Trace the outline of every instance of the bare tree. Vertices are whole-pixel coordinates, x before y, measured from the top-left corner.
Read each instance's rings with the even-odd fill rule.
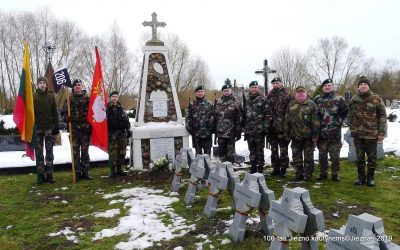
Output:
[[[360,72],[362,68],[364,57],[362,50],[358,47],[354,47],[350,48],[345,39],[340,37],[334,36],[335,37],[320,39],[316,46],[312,46],[308,49],[307,56],[307,67],[310,81],[315,85],[319,85],[324,79],[329,78],[333,79],[335,84],[339,87],[342,85],[349,85]]]
[[[284,85],[290,89],[294,89],[297,85],[306,85],[309,83],[308,78],[308,73],[307,73],[305,57],[300,51],[286,47],[282,48],[275,53],[272,58],[272,62],[273,68],[277,69],[277,75],[279,75],[284,83]]]

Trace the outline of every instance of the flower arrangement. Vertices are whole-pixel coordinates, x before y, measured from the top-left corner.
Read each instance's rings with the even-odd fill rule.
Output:
[[[171,163],[172,165],[172,159],[166,153],[166,155],[157,160],[153,163],[153,167],[151,169],[152,171],[163,170],[168,170],[170,165]]]

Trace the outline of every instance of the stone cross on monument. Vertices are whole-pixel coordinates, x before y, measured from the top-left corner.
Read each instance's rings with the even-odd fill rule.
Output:
[[[162,41],[157,38],[157,28],[160,27],[165,27],[167,23],[163,22],[158,22],[157,19],[157,15],[154,11],[152,14],[152,20],[151,22],[145,21],[142,23],[144,27],[149,26],[152,28],[152,38],[150,41],[146,42],[146,45],[155,46],[163,46],[164,44]]]

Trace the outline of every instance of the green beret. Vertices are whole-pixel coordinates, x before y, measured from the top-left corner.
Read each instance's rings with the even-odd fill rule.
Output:
[[[271,83],[278,82],[282,82],[281,78],[280,77],[276,77],[272,79]]]
[[[197,92],[199,90],[204,90],[204,88],[205,90],[204,85],[199,85],[195,88],[195,92]]]
[[[361,83],[365,83],[369,85],[370,87],[370,82],[368,78],[366,76],[362,75],[363,76],[360,76],[358,83],[358,87]]]
[[[224,84],[222,88],[222,91],[229,88],[232,88],[232,85],[229,83],[225,84]]]
[[[73,88],[77,83],[81,83],[83,82],[79,79],[75,79],[72,84]]]
[[[329,78],[325,80],[324,80],[321,85],[321,86],[325,86],[324,85],[329,83],[333,83],[333,80]]]
[[[37,79],[37,83],[42,82],[40,81],[44,81],[47,85],[48,84],[47,80],[48,79],[42,76]]]
[[[295,91],[298,92],[305,92],[306,91],[304,87],[303,86],[300,86],[296,87]]]
[[[109,94],[109,98],[110,97],[114,95],[119,95],[119,92],[117,91],[113,91]]]
[[[258,86],[258,82],[257,81],[253,81],[249,83],[249,87],[256,86]]]

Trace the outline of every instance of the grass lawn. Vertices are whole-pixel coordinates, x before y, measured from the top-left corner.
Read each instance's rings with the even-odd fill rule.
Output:
[[[90,170],[90,174],[96,178],[91,181],[81,181],[73,186],[70,171],[55,171],[55,184],[35,185],[35,174],[0,175],[0,249],[113,249],[118,242],[129,240],[129,235],[121,235],[92,241],[93,235],[103,229],[117,227],[119,220],[129,210],[120,203],[110,204],[110,200],[104,199],[101,195],[117,192],[122,189],[140,186],[163,189],[168,196],[172,179],[172,172],[136,173],[124,178],[108,179],[108,167],[98,167]],[[400,158],[390,156],[379,162],[376,177],[377,186],[372,188],[364,186],[358,187],[353,184],[356,177],[356,170],[353,164],[343,161],[341,167],[342,182],[338,183],[328,180],[317,183],[314,179],[311,183],[293,182],[293,171],[289,171],[287,178],[273,178],[267,175],[266,180],[268,187],[275,192],[275,198],[282,196],[283,184],[290,188],[300,186],[308,189],[314,206],[323,211],[326,229],[333,228],[337,229],[346,223],[349,214],[357,215],[366,212],[383,218],[385,233],[392,236],[395,243],[400,245]],[[148,249],[172,249],[180,245],[185,249],[196,249],[196,243],[202,242],[203,249],[266,249],[270,243],[265,241],[256,224],[249,225],[244,241],[240,243],[223,243],[227,237],[225,233],[228,229],[226,222],[232,218],[233,212],[229,209],[232,197],[225,192],[221,195],[216,216],[210,220],[202,214],[208,195],[207,189],[199,191],[192,207],[187,208],[183,201],[187,186],[187,181],[179,191],[179,201],[172,204],[176,213],[186,219],[188,224],[196,224],[196,229],[183,236],[159,243]],[[78,232],[79,243],[74,243],[63,236],[49,237],[50,233],[58,232],[69,226],[73,231]],[[118,207],[122,213],[111,218],[96,218],[91,213],[104,211]],[[165,214],[159,214],[159,218],[166,224],[171,224],[172,220]],[[300,244],[291,242],[290,249],[300,249]],[[207,234],[207,241],[198,236]],[[318,176],[318,165],[313,176]],[[186,174],[184,180],[188,180],[190,176]],[[256,217],[255,210],[252,217]],[[321,248],[325,244],[320,242]]]

